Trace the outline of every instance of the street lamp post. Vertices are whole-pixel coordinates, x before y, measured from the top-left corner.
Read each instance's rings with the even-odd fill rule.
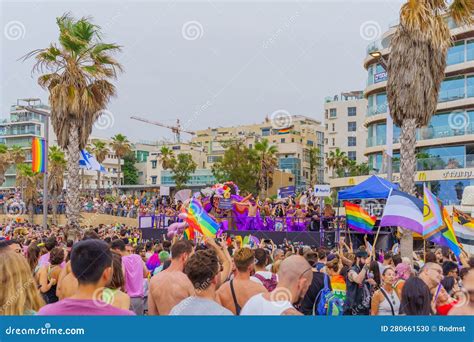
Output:
[[[387,180],[392,183],[393,175],[393,166],[392,162],[393,158],[393,120],[390,114],[389,109],[387,105],[386,131],[386,145],[387,165]],[[388,61],[384,58],[382,53],[379,51],[373,51],[369,53],[384,69],[387,73],[388,67]]]
[[[45,111],[38,110],[38,109],[27,106],[20,106],[20,108],[24,109],[37,114],[42,115],[45,119],[45,161],[45,171],[43,179],[43,223],[42,221],[43,229],[46,230],[47,228],[48,202],[48,165],[49,143],[49,123],[50,113]]]

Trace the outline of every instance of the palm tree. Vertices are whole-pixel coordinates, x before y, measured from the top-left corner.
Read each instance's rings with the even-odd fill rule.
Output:
[[[319,183],[320,181],[316,172],[318,167],[320,166],[320,152],[319,148],[313,147],[309,149],[309,153],[310,181],[310,186],[312,189],[315,184],[315,181]]]
[[[442,0],[431,0],[417,1],[411,0],[402,6],[400,13],[400,23],[391,41],[391,50],[389,58],[387,92],[390,113],[395,124],[402,128],[400,137],[401,147],[400,185],[403,191],[413,194],[415,189],[416,156],[415,158],[416,129],[427,125],[437,107],[440,85],[445,76],[447,50],[452,43],[448,24],[445,20],[445,16],[450,16],[459,24],[469,24],[473,21],[471,15],[474,9],[473,1],[457,0],[450,1]],[[401,252],[402,256],[412,257],[413,247],[413,237],[410,231],[403,230],[401,240]]]
[[[260,191],[262,196],[264,189],[267,193],[269,188],[273,182],[273,176],[278,163],[276,156],[278,149],[276,145],[270,145],[268,139],[263,139],[255,144],[255,149],[259,163],[259,169],[257,181],[257,187]]]
[[[41,86],[49,91],[49,102],[51,109],[51,120],[57,140],[59,146],[67,152],[67,207],[68,225],[77,230],[79,226],[81,203],[79,194],[80,188],[79,164],[80,150],[85,148],[94,123],[106,107],[111,97],[116,94],[116,89],[109,79],[115,79],[122,66],[110,55],[121,50],[117,44],[102,43],[100,27],[94,24],[87,18],[75,19],[66,13],[62,17],[57,18],[57,24],[59,28],[59,44],[53,43],[47,48],[35,50],[26,55],[25,59],[33,56],[37,59],[32,72],[44,73],[39,77],[38,82]]]
[[[67,163],[64,152],[60,148],[56,146],[49,147],[48,160],[48,188],[51,195],[52,204],[53,224],[57,224],[57,207],[58,199],[62,192],[64,184],[64,172],[66,171]]]
[[[344,175],[345,168],[349,165],[349,160],[345,152],[342,151],[338,148],[337,147],[335,151],[330,151],[329,155],[326,161],[327,166],[334,171],[335,171],[337,176],[339,177],[343,177]]]
[[[14,165],[17,165],[25,162],[26,158],[26,154],[22,147],[17,145],[12,145],[8,152],[10,156],[11,163]],[[18,169],[16,169],[16,177],[18,177]]]
[[[125,155],[131,151],[131,144],[125,135],[121,134],[116,134],[112,139],[111,147],[117,157],[118,161],[118,185],[121,185],[121,163],[122,159]]]
[[[0,185],[4,183],[5,181],[5,174],[7,170],[11,163],[10,154],[9,154],[7,146],[4,144],[0,144]]]
[[[31,165],[23,163],[17,165],[18,175],[16,180],[17,186],[23,189],[22,194],[23,200],[25,204],[28,209],[30,222],[33,222],[34,216],[34,204],[38,201],[39,195],[38,188],[42,179],[43,175],[42,173],[37,173],[32,171]]]
[[[96,141],[93,141],[91,146],[89,146],[89,152],[93,154],[98,162],[98,163],[102,164],[107,157],[110,152],[105,142],[98,140],[94,140]],[[101,173],[98,169],[97,174],[97,189],[100,189],[100,175]]]
[[[172,169],[176,161],[172,150],[166,146],[163,146],[160,151],[160,158],[163,169]]]

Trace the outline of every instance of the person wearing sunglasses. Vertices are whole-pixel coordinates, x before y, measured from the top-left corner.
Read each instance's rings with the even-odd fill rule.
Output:
[[[372,298],[371,305],[371,315],[390,315],[394,316],[399,314],[400,300],[397,293],[393,287],[395,279],[395,272],[392,267],[388,267],[383,270],[382,276],[382,285],[374,294]]]

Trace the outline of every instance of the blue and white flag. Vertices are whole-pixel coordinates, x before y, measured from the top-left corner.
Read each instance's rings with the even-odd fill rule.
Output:
[[[423,229],[423,201],[406,193],[393,189],[388,197],[380,224],[381,227],[388,226],[398,226],[415,232],[422,235]]]
[[[95,157],[85,150],[81,150],[80,155],[79,166],[84,169],[103,172],[103,173],[107,173],[104,167],[95,159]]]

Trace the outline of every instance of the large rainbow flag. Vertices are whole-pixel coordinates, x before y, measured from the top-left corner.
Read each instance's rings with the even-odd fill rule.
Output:
[[[361,206],[346,201],[344,204],[346,215],[346,222],[348,227],[356,231],[367,234],[374,233],[372,231],[376,221],[376,217],[368,214]]]
[[[188,208],[187,215],[185,220],[189,225],[191,229],[194,229],[205,236],[211,237],[215,237],[217,232],[219,228],[219,224],[209,216],[202,206],[198,200],[193,198],[190,203]]]
[[[45,173],[46,155],[46,145],[45,140],[37,137],[34,137],[32,141],[32,171],[35,172],[41,173]]]

